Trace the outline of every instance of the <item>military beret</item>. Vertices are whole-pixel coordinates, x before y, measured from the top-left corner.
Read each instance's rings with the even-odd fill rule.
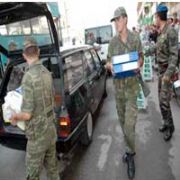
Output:
[[[156,9],[156,13],[161,12],[168,12],[168,9],[166,5],[158,5]]]

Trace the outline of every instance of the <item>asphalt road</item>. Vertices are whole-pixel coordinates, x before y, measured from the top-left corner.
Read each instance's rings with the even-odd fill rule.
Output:
[[[122,156],[124,152],[124,144],[122,132],[118,120],[115,107],[114,91],[112,81],[110,78],[107,84],[108,96],[104,101],[100,110],[99,116],[96,121],[94,130],[93,141],[87,149],[80,146],[76,148],[70,161],[63,174],[63,180],[127,180],[126,165],[122,163]],[[148,98],[148,107],[146,111],[140,111],[138,117],[136,129],[136,152],[137,154],[135,158],[136,164],[136,175],[135,180],[179,180],[180,178],[180,123],[179,119],[180,115],[180,107],[178,107],[174,99],[172,99],[172,108],[176,130],[172,139],[170,142],[164,142],[162,134],[157,131],[161,123],[161,116],[159,110],[157,95],[157,81],[155,77],[154,82],[148,82],[152,92]],[[0,146],[0,180],[21,180],[25,179],[25,152],[13,150]],[[42,179],[46,180],[44,171],[42,174]]]

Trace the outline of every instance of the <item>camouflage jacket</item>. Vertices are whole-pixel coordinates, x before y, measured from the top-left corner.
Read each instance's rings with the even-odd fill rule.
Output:
[[[22,89],[23,101],[21,110],[22,112],[26,112],[32,114],[32,118],[28,121],[26,121],[25,132],[26,130],[26,135],[28,139],[34,139],[36,140],[43,137],[45,138],[45,135],[51,136],[55,141],[56,137],[56,133],[54,121],[55,119],[53,108],[54,104],[54,100],[52,90],[52,77],[50,73],[40,62],[37,62],[29,66],[29,68],[25,74],[22,81]]]
[[[114,36],[110,42],[108,49],[108,54],[107,58],[110,63],[112,61],[112,57],[116,55],[120,55],[135,51],[137,51],[140,53],[142,53],[142,49],[141,42],[139,36],[140,35],[135,35],[135,34],[128,30],[128,32],[127,43],[125,43],[120,39],[119,35]],[[121,90],[121,82],[125,81],[127,86],[125,86],[131,89],[134,89],[134,92],[136,92],[136,90],[139,90],[139,81],[137,77],[135,76],[136,77],[131,77],[119,79],[114,79],[114,84],[116,88],[114,89],[118,90],[120,88]]]
[[[159,35],[157,39],[156,48],[157,61],[159,68],[159,72],[160,74],[165,73],[166,76],[171,77],[175,71],[177,65],[178,59],[178,36],[176,31],[173,27],[169,26],[166,24],[163,29],[161,33]]]

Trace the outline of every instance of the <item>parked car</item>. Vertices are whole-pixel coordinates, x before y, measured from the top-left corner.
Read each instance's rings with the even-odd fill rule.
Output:
[[[69,151],[77,142],[81,142],[84,145],[89,145],[92,140],[93,130],[93,117],[103,97],[107,97],[106,88],[106,79],[107,73],[104,67],[104,63],[100,58],[92,46],[87,45],[69,48],[59,48],[57,33],[54,25],[52,17],[47,7],[44,3],[34,3],[21,2],[17,3],[6,3],[0,4],[0,31],[2,25],[3,29],[8,23],[8,27],[18,22],[26,24],[25,28],[27,28],[27,24],[36,18],[41,19],[43,16],[43,22],[47,21],[47,36],[52,37],[47,41],[39,40],[37,36],[33,36],[37,41],[41,52],[40,55],[40,59],[42,63],[52,74],[54,86],[55,102],[55,107],[58,138],[57,141],[57,151],[65,153]],[[7,57],[9,62],[6,69],[0,88],[0,101],[1,105],[0,118],[0,143],[12,148],[25,150],[27,140],[24,131],[5,122],[3,118],[2,105],[8,92],[15,90],[20,87],[23,76],[28,66],[22,56],[22,44],[19,44],[19,48],[11,53],[3,43],[0,47],[1,52]],[[39,27],[35,24],[37,29]]]

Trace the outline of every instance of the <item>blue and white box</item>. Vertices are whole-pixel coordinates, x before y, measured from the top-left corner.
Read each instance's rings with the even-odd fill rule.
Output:
[[[113,56],[112,59],[114,75],[114,78],[122,78],[127,77],[134,76],[137,74],[133,71],[136,70],[138,67],[138,62],[139,56],[137,51],[133,51],[135,52],[129,52],[131,53],[121,55]]]

